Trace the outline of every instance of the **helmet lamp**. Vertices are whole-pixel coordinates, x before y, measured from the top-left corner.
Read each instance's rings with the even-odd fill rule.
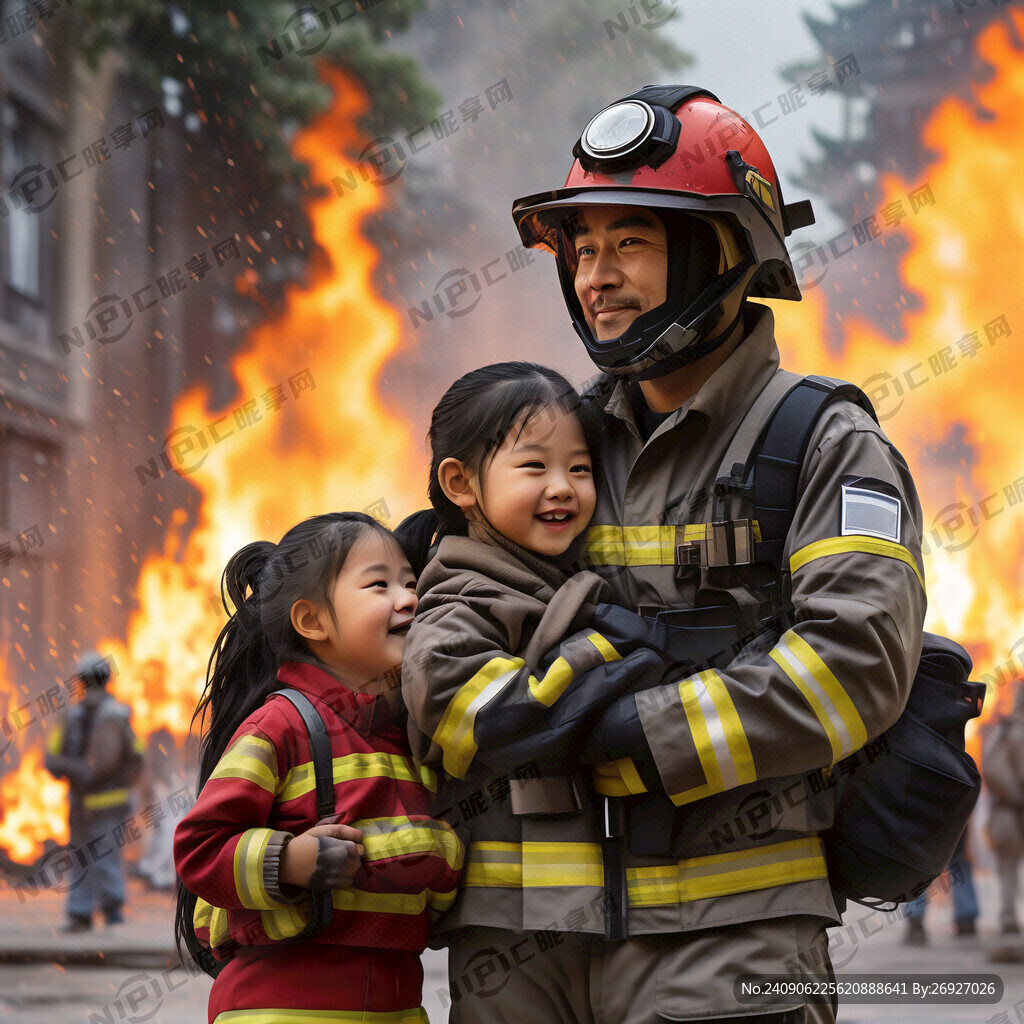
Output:
[[[645,164],[656,168],[674,152],[679,137],[680,125],[670,111],[660,106],[653,106],[642,100],[632,98],[617,102],[601,111],[590,120],[573,150],[582,167],[590,172],[612,173]]]

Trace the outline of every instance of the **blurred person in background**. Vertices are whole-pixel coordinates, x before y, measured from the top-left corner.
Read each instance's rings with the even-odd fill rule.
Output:
[[[123,868],[117,831],[130,813],[132,784],[141,766],[142,748],[131,726],[131,709],[106,691],[112,668],[107,658],[93,651],[81,658],[72,681],[79,685],[75,699],[61,717],[47,744],[46,767],[55,777],[69,780],[69,842],[73,854],[67,909],[68,919],[62,931],[71,933],[91,930],[94,910],[100,910],[108,927],[123,922],[124,888]]]
[[[992,801],[987,827],[988,839],[997,859],[1000,894],[1000,930],[1002,935],[1016,935],[1021,932],[1016,909],[1018,889],[1018,862],[1024,854],[1024,681],[1016,680],[1013,711],[999,720],[991,730],[983,746],[982,764],[984,781],[989,789]]]
[[[969,826],[962,835],[947,869],[947,873],[953,896],[954,933],[958,938],[977,935],[976,921],[979,915],[979,905],[973,881],[971,860],[969,854]],[[905,907],[908,926],[904,944],[920,946],[927,944],[927,934],[924,927],[924,917],[929,898],[927,891]]]
[[[174,788],[180,788],[180,780],[174,782],[179,774],[174,738],[168,729],[159,729],[149,737],[142,788],[142,799],[148,808],[154,808],[153,823],[148,832],[146,850],[135,871],[154,891],[175,892],[177,878],[173,858],[173,837],[175,827],[184,815],[184,809],[172,810],[170,798]]]

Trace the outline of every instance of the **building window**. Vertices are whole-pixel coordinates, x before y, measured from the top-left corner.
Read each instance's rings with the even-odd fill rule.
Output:
[[[45,314],[45,280],[50,221],[49,209],[39,210],[30,184],[34,178],[44,183],[48,171],[52,174],[50,133],[28,108],[7,95],[0,106],[0,178],[6,187],[0,198],[0,318],[13,325],[30,341],[38,339]],[[50,192],[49,185],[44,185],[43,200]]]

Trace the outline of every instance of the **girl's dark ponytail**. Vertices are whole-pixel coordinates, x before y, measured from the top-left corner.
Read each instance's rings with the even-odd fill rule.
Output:
[[[222,575],[221,596],[226,611],[230,614],[232,608],[241,609],[246,599],[247,592],[259,599],[258,589],[261,575],[278,546],[268,541],[258,541],[246,545],[230,559]]]
[[[413,513],[404,519],[393,531],[409,562],[414,574],[418,579],[430,558],[430,552],[440,528],[439,518],[434,509],[427,509]]]
[[[249,715],[263,704],[269,694],[279,688],[277,670],[284,661],[310,656],[304,642],[291,624],[290,611],[295,601],[305,598],[330,607],[330,591],[356,539],[374,530],[394,544],[392,534],[374,519],[360,512],[341,512],[312,517],[290,529],[278,545],[263,540],[246,545],[230,558],[221,577],[221,598],[230,617],[216,640],[208,665],[205,689],[192,720],[207,725],[201,747],[197,792],[206,784],[236,731]],[[175,921],[176,944],[184,964],[190,959],[209,974],[217,974],[218,964],[195,936],[193,921],[196,899],[179,881]]]
[[[221,582],[221,599],[230,617],[217,638],[208,665],[206,689],[192,721],[209,719],[201,748],[198,788],[202,788],[222,755],[231,736],[245,718],[262,703],[276,682],[277,663],[269,646],[260,611],[261,588],[260,579],[278,546],[265,540],[246,545],[233,555],[223,571]]]

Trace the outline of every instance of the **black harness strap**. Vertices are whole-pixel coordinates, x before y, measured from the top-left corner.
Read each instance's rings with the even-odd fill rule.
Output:
[[[663,106],[672,112],[686,100],[696,96],[706,96],[712,100],[720,102],[717,96],[709,90],[700,87],[684,85],[648,85],[619,101],[639,100],[654,106]]]
[[[318,820],[333,814],[335,810],[333,768],[333,761],[329,736],[320,714],[304,694],[294,688],[285,688],[272,692],[269,696],[282,696],[291,702],[301,716],[309,738],[313,761]],[[302,939],[322,933],[331,923],[333,915],[333,905],[330,889],[314,889],[310,891],[311,903],[310,918],[305,927],[294,939]]]
[[[795,512],[798,495],[798,482],[813,428],[826,407],[835,401],[844,400],[856,403],[876,419],[871,403],[861,390],[852,384],[822,377],[808,376],[793,386],[775,407],[754,443],[743,470],[743,482],[752,491],[755,517],[760,527],[761,541],[755,544],[755,562],[770,562],[781,576],[783,572],[783,549]]]

